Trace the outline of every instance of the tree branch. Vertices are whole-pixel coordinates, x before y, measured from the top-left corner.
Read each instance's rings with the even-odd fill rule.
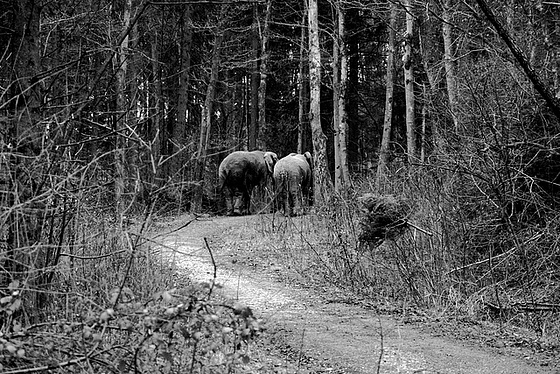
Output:
[[[494,27],[500,38],[503,40],[510,50],[535,88],[547,103],[550,108],[559,121],[560,119],[560,103],[549,88],[541,81],[522,50],[518,47],[511,37],[508,32],[497,19],[485,0],[476,0],[482,11],[485,15],[487,19]]]

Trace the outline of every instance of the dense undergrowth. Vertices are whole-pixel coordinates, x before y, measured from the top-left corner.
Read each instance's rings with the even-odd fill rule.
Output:
[[[34,270],[30,267],[48,255],[44,248],[39,247],[34,251],[21,251],[17,255],[23,270],[19,279],[12,273],[13,278],[2,292],[0,300],[0,372],[7,373],[42,372],[63,373],[132,372],[137,373],[220,373],[229,372],[248,361],[248,348],[253,339],[259,334],[261,327],[249,308],[211,297],[211,286],[192,284],[190,280],[177,274],[170,259],[162,255],[158,242],[147,239],[154,236],[146,221],[132,222],[123,230],[117,230],[107,215],[84,211],[73,222],[76,230],[72,247],[65,244],[55,267]],[[38,284],[40,273],[51,271],[48,284]]]
[[[491,321],[503,326],[525,327],[535,341],[550,348],[558,347],[560,328],[557,318],[560,306],[558,229],[560,221],[555,209],[541,202],[537,194],[517,190],[515,199],[521,202],[515,211],[500,199],[501,195],[484,193],[489,186],[473,182],[473,176],[458,171],[443,178],[441,171],[436,173],[420,168],[415,173],[395,173],[383,194],[397,196],[410,202],[413,208],[406,219],[411,225],[397,237],[388,238],[381,243],[364,243],[359,241],[363,211],[359,197],[374,190],[372,182],[364,179],[350,196],[343,198],[334,195],[323,207],[316,207],[296,224],[287,220],[262,230],[269,236],[278,256],[282,256],[302,276],[318,282],[326,281],[393,309],[420,308],[438,318],[468,318],[474,321]]]
[[[153,204],[118,222],[103,207],[103,200],[77,194],[72,203],[45,205],[42,220],[22,219],[29,234],[25,238],[22,226],[18,234],[29,241],[15,252],[3,252],[3,287],[0,299],[0,363],[2,372],[15,373],[34,371],[67,372],[163,372],[221,373],[235,371],[250,359],[249,348],[261,330],[259,324],[247,308],[210,298],[210,287],[193,285],[188,279],[179,278],[172,263],[163,256],[155,233],[162,230],[151,225],[157,215]],[[560,302],[559,279],[558,216],[551,204],[543,201],[542,195],[520,189],[506,198],[493,190],[488,181],[473,181],[473,175],[459,169],[452,172],[420,167],[410,171],[395,171],[379,193],[405,199],[410,205],[407,229],[385,240],[371,243],[360,242],[364,214],[359,197],[376,190],[371,179],[364,178],[345,196],[331,195],[325,205],[312,207],[306,216],[286,219],[277,215],[267,215],[269,221],[256,228],[264,239],[258,245],[269,246],[277,258],[303,277],[318,284],[330,283],[392,310],[420,309],[439,318],[467,318],[526,328],[533,333],[536,342],[557,347],[560,327],[556,319]],[[30,212],[29,205],[21,204],[21,212]],[[46,203],[57,195],[47,195],[42,198]]]

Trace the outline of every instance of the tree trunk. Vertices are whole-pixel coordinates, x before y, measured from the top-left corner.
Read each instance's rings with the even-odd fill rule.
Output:
[[[334,121],[335,143],[335,191],[341,194],[349,182],[349,175],[347,157],[347,123],[346,100],[346,94],[348,75],[348,58],[346,46],[345,12],[341,1],[339,0],[336,7],[338,22],[338,29],[336,35],[336,39],[333,45],[333,91],[334,113],[333,117]]]
[[[355,88],[361,86],[360,79],[361,63],[362,65],[360,49],[362,42],[360,34],[361,23],[356,21],[360,19],[362,10],[355,7],[348,7],[346,11],[347,18],[346,27],[348,29],[346,44],[348,52],[348,62],[349,66],[348,77],[348,84],[352,89],[348,90],[346,108],[348,117],[347,138],[348,150],[347,154],[348,158],[349,169],[355,170],[360,169],[364,159],[364,151],[361,145],[361,129],[362,121],[360,117],[361,97],[361,93]]]
[[[247,145],[248,150],[251,151],[256,149],[257,135],[257,129],[259,118],[258,119],[259,111],[259,86],[260,82],[259,61],[260,38],[258,14],[258,4],[253,4],[253,17],[252,44],[253,58],[251,78],[251,87],[250,92],[251,96],[250,105],[250,120],[247,133],[248,134]]]
[[[414,38],[414,21],[412,0],[405,0],[404,6],[406,13],[406,22],[405,49],[403,58],[403,62],[405,91],[406,116],[407,142],[407,156],[409,165],[413,164],[416,158],[415,108],[414,82],[412,46]]]
[[[458,133],[459,129],[459,125],[457,99],[458,98],[455,69],[455,56],[452,35],[452,17],[453,11],[450,9],[452,1],[450,0],[446,0],[443,6],[442,23],[442,31],[444,46],[444,64],[446,75],[447,92],[449,103],[449,108],[454,125],[455,133]]]
[[[313,172],[314,176],[314,201],[318,206],[325,202],[331,189],[332,183],[328,174],[326,152],[326,137],[322,130],[321,123],[320,98],[321,88],[321,59],[319,39],[318,11],[317,0],[309,0],[308,16],[309,32],[309,64],[310,86],[310,121],[312,133],[314,168]]]
[[[192,35],[191,6],[186,4],[183,15],[181,42],[181,58],[179,78],[179,89],[177,103],[177,122],[174,124],[172,133],[173,141],[173,147],[172,152],[173,156],[172,163],[172,176],[180,181],[180,176],[176,175],[180,170],[183,164],[184,156],[181,154],[185,145],[185,136],[188,124],[187,111],[188,111],[189,91],[191,56]]]
[[[116,219],[120,228],[123,224],[124,207],[126,203],[124,199],[125,190],[126,170],[125,150],[126,144],[124,133],[126,132],[128,115],[127,84],[127,77],[129,38],[128,33],[119,46],[115,57],[116,73],[117,117],[115,123],[115,147],[114,158],[115,172],[114,179],[115,209]],[[123,14],[123,30],[129,29],[131,17],[132,0],[126,0],[124,5]]]
[[[151,110],[150,114],[151,124],[148,136],[151,143],[151,155],[152,161],[158,161],[161,154],[161,137],[162,127],[163,105],[161,81],[161,71],[159,61],[160,56],[158,50],[159,40],[157,31],[154,35],[154,39],[151,45],[151,62],[153,79],[152,84],[152,90],[153,102],[150,106]]]
[[[440,133],[438,120],[428,121],[432,112],[449,112],[450,108],[448,104],[450,100],[447,90],[439,90],[440,82],[443,79],[440,65],[445,56],[440,41],[442,33],[441,19],[432,16],[430,7],[426,7],[423,21],[422,31],[419,35],[421,38],[420,43],[422,64],[426,75],[428,86],[424,87],[423,96],[423,122],[425,119],[426,132],[430,137],[433,152],[438,153],[443,149],[444,139]],[[432,107],[432,111],[427,109]],[[423,137],[424,142],[427,140]]]
[[[422,164],[425,162],[427,141],[426,140],[427,130],[426,132],[427,127],[428,115],[428,108],[426,100],[422,101],[421,121],[422,119],[420,133],[421,137],[420,148],[420,163]],[[422,86],[423,97],[425,98],[428,97],[426,83],[425,81]]]
[[[5,289],[10,282],[17,279],[25,279],[29,259],[25,250],[40,240],[42,211],[29,208],[30,191],[33,191],[32,181],[36,177],[29,172],[27,165],[41,150],[41,140],[44,129],[37,126],[42,115],[41,110],[42,97],[40,80],[33,79],[41,72],[40,41],[40,23],[41,9],[35,0],[14,0],[1,12],[6,12],[9,24],[4,27],[13,33],[9,48],[3,56],[2,65],[10,67],[14,84],[9,85],[7,97],[2,98],[3,109],[8,109],[9,115],[4,117],[6,112],[2,112],[2,124],[0,134],[0,191],[2,215],[7,221],[0,221],[0,248],[5,251],[1,257],[0,288]],[[10,124],[4,129],[4,121]],[[30,305],[35,304],[34,295]],[[30,279],[25,281],[32,283]]]
[[[333,111],[333,122],[334,144],[334,183],[335,191],[339,191],[343,182],[342,179],[342,172],[340,162],[340,150],[339,127],[340,119],[338,102],[340,95],[339,91],[340,89],[340,46],[341,38],[338,27],[338,13],[340,12],[338,0],[334,5],[335,11],[335,20],[334,25],[332,53],[333,57],[332,62],[332,89]]]
[[[258,134],[260,130],[265,128],[266,124],[266,101],[267,79],[267,65],[269,57],[268,47],[269,31],[269,22],[272,10],[272,0],[268,0],[265,12],[265,17],[263,27],[261,33],[261,48],[260,71],[260,81],[258,89],[258,122],[256,138],[258,144]]]
[[[395,66],[395,51],[396,29],[396,23],[397,9],[395,3],[391,3],[391,8],[387,55],[386,87],[385,108],[383,130],[376,175],[375,190],[380,193],[381,191],[381,185],[385,178],[386,171],[388,164],[390,139],[391,137],[393,109],[394,80]]]
[[[217,34],[215,38],[212,54],[212,60],[211,71],[207,88],[205,102],[202,111],[200,129],[200,134],[196,160],[194,179],[196,183],[195,191],[191,207],[191,212],[199,212],[202,207],[204,180],[204,173],[206,166],[207,149],[208,149],[211,130],[211,125],[216,84],[217,82],[221,58],[220,51],[224,36],[222,28],[217,26],[216,30]],[[222,7],[220,19],[222,19],[225,7]]]
[[[307,28],[305,27],[307,15],[307,9],[304,9],[301,26],[300,49],[300,55],[298,81],[298,135],[297,152],[303,154],[306,150],[306,130],[308,126],[309,109],[308,90],[308,71],[309,63],[305,64],[307,55],[306,40]]]

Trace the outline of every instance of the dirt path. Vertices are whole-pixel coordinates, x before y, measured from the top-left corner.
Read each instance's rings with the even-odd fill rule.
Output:
[[[250,306],[256,316],[265,320],[268,326],[267,343],[255,352],[256,362],[252,372],[266,373],[315,372],[344,373],[443,373],[560,373],[560,369],[549,366],[535,366],[520,358],[516,358],[499,350],[478,347],[471,343],[458,341],[424,331],[390,317],[376,314],[375,311],[344,303],[341,299],[330,299],[320,292],[280,282],[275,274],[282,271],[281,263],[268,268],[256,265],[248,267],[235,262],[232,250],[224,249],[212,252],[217,266],[217,282],[220,286],[219,292],[228,297]],[[181,271],[189,272],[192,278],[199,281],[212,281],[214,271],[208,251],[202,238],[207,238],[211,248],[216,248],[221,236],[229,230],[242,230],[255,223],[255,216],[243,217],[221,217],[193,222],[179,231],[164,237],[165,245],[176,250],[175,255],[176,264]],[[243,251],[242,241],[235,250]]]

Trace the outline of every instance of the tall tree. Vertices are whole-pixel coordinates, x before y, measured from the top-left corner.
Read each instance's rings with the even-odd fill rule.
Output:
[[[334,111],[333,120],[335,140],[335,191],[341,193],[346,185],[349,183],[349,176],[347,156],[347,122],[346,97],[348,74],[348,58],[346,44],[346,34],[345,19],[346,15],[343,2],[338,0],[335,5],[337,24],[338,26],[335,33],[335,39],[333,43],[333,105]]]
[[[306,151],[305,147],[306,141],[305,136],[306,132],[305,130],[308,125],[309,110],[308,106],[309,102],[308,98],[309,92],[308,88],[309,88],[308,76],[309,64],[305,57],[307,56],[307,28],[305,27],[307,18],[307,8],[305,8],[302,16],[301,25],[299,60],[298,83],[298,139],[297,152],[302,154]],[[307,0],[303,2],[307,5]]]
[[[319,32],[318,5],[318,0],[309,0],[308,7],[309,43],[309,66],[310,88],[310,121],[312,133],[314,168],[313,172],[314,176],[314,201],[319,205],[324,202],[330,191],[330,187],[332,183],[328,174],[327,163],[326,137],[322,130],[321,119],[321,58]]]
[[[196,163],[195,167],[194,180],[196,184],[195,191],[191,207],[191,212],[199,212],[202,207],[204,181],[204,177],[206,166],[207,153],[210,137],[216,87],[221,59],[220,51],[224,37],[224,31],[222,28],[224,24],[225,10],[228,6],[221,5],[220,20],[215,30],[215,38],[213,43],[211,69],[207,85],[205,100],[201,118],[200,126],[199,141],[196,156]]]
[[[379,151],[379,156],[375,184],[376,191],[380,192],[381,184],[384,179],[388,164],[389,154],[389,147],[392,127],[393,109],[394,80],[395,66],[395,51],[397,7],[395,3],[391,1],[390,8],[390,15],[388,35],[387,56],[387,62],[385,100],[385,110],[381,145]]]
[[[25,166],[35,155],[40,153],[41,136],[45,130],[39,126],[42,108],[41,80],[37,79],[41,70],[40,45],[40,24],[41,8],[34,0],[13,0],[8,8],[3,10],[8,15],[7,19],[13,31],[8,40],[5,56],[8,64],[0,64],[0,69],[5,73],[1,95],[1,107],[9,122],[8,128],[0,129],[0,175],[1,187],[0,194],[4,197],[1,201],[2,217],[0,224],[0,234],[6,241],[7,251],[1,259],[2,273],[0,277],[0,287],[4,288],[11,280],[11,275],[16,279],[23,279],[24,269],[28,262],[23,251],[18,251],[18,248],[29,248],[40,239],[40,220],[37,216],[42,213],[34,209],[29,209],[26,213],[13,207],[19,205],[27,208],[35,177]],[[1,65],[11,66],[10,71],[5,71],[5,67]],[[6,20],[4,13],[1,17]]]
[[[191,16],[191,4],[185,4],[182,14],[180,48],[180,65],[177,106],[177,122],[173,128],[172,139],[173,144],[172,175],[178,172],[182,166],[184,158],[181,154],[185,145],[185,139],[188,123],[187,113],[188,111],[188,105],[190,98],[189,93],[191,62],[191,51],[193,34]]]
[[[406,15],[406,33],[404,39],[404,53],[403,60],[406,116],[407,149],[408,163],[413,164],[416,157],[416,139],[415,116],[414,72],[413,48],[414,34],[414,18],[412,0],[404,0],[404,8]]]
[[[249,151],[256,149],[257,135],[257,130],[259,119],[259,87],[261,79],[259,68],[259,60],[261,45],[261,38],[260,34],[258,4],[253,4],[253,21],[251,37],[253,54],[252,58],[251,75],[250,79],[251,83],[250,90],[250,122],[249,120],[247,135],[248,133],[247,147]]]
[[[447,92],[449,103],[449,109],[453,122],[456,134],[459,130],[459,124],[457,98],[458,98],[455,67],[456,66],[455,55],[452,33],[453,21],[452,16],[454,13],[452,8],[453,0],[445,0],[443,5],[442,22],[442,30],[444,49],[444,63],[447,88]]]
[[[116,73],[117,117],[115,121],[115,146],[114,157],[115,173],[114,177],[115,191],[115,210],[117,222],[122,223],[125,203],[124,198],[125,188],[126,170],[125,166],[126,162],[125,155],[127,124],[129,112],[127,96],[127,76],[129,45],[129,36],[128,33],[117,47],[117,52],[114,56],[114,62]],[[124,4],[122,19],[122,26],[123,30],[128,30],[131,22],[132,0],[126,0]]]
[[[259,138],[258,134],[260,129],[264,129],[266,124],[266,100],[267,88],[268,60],[270,56],[268,48],[269,35],[270,33],[269,26],[272,9],[272,0],[267,0],[266,7],[262,28],[260,32],[261,43],[260,72],[260,81],[258,89],[258,114],[257,139]]]

